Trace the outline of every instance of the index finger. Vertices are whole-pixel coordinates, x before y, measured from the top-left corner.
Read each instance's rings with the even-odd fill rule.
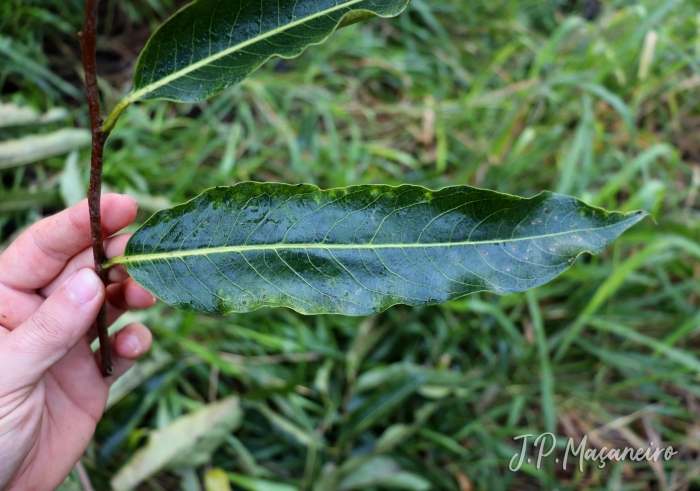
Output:
[[[12,288],[23,290],[34,290],[45,286],[59,274],[71,258],[87,247],[91,246],[89,215],[87,200],[83,200],[75,205],[53,216],[44,219],[33,225],[18,237],[0,257],[0,282]],[[127,195],[107,194],[101,198],[101,206],[103,235],[107,237],[117,232],[132,222],[136,218],[137,206],[136,201]]]

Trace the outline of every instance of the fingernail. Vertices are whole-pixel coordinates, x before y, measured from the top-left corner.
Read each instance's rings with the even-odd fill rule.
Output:
[[[66,285],[66,289],[78,304],[85,304],[97,297],[100,291],[100,281],[97,275],[90,269],[82,269],[75,274],[68,282]]]
[[[122,342],[126,345],[134,356],[140,355],[141,350],[141,345],[140,341],[136,335],[130,334],[125,334],[121,336]]]

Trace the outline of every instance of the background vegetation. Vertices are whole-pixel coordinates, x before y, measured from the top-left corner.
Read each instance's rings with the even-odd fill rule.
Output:
[[[700,488],[700,265],[698,192],[700,188],[700,6],[699,0],[611,0],[605,3],[546,0],[413,0],[402,17],[346,28],[294,61],[274,60],[241,85],[209,101],[185,106],[158,101],[129,108],[111,138],[106,151],[105,184],[110,190],[132,193],[141,203],[140,221],[159,208],[189,199],[209,187],[249,180],[315,183],[325,188],[363,183],[413,183],[435,188],[460,183],[529,196],[549,188],[613,210],[646,209],[655,215],[629,231],[600,257],[581,257],[564,276],[529,293],[505,297],[477,294],[439,307],[395,308],[371,318],[305,317],[283,309],[220,317],[190,315],[163,307],[127,316],[147,322],[157,337],[152,354],[117,387],[82,465],[96,489],[104,489],[155,430],[169,428],[184,446],[170,466],[140,484],[143,490],[318,490],[428,489],[458,491],[512,489],[690,490]],[[68,127],[88,128],[77,39],[83,13],[82,0],[3,0],[0,4],[0,114],[0,240],[5,245],[27,225],[79,199],[86,189],[88,153],[80,131],[48,143],[52,133]],[[152,29],[184,2],[173,0],[102,0],[98,66],[106,111],[128,90],[136,58]],[[527,462],[518,473],[508,472],[508,463],[520,446],[513,436],[556,432],[563,450],[567,438],[588,435],[589,447],[672,445],[679,453],[670,462],[587,464],[583,472],[549,461],[539,469]],[[230,411],[242,419],[204,430],[208,438],[196,439],[192,421],[173,422],[215,400],[238,394],[241,403]],[[41,121],[9,127],[9,103],[51,113]],[[209,459],[196,453],[212,439],[222,443]],[[64,485],[66,490],[82,487],[77,470]],[[12,140],[29,135],[36,139],[13,147]]]

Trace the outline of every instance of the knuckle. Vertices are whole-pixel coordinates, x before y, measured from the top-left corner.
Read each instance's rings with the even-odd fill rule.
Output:
[[[39,310],[34,315],[30,321],[32,325],[30,331],[33,337],[38,342],[43,344],[48,343],[53,339],[60,335],[62,330],[56,317],[51,315],[45,311]]]
[[[36,233],[38,229],[35,227],[30,227],[27,232],[30,239],[34,243],[38,250],[47,256],[58,261],[64,261],[68,259],[65,253],[57,249],[52,245],[46,243],[45,239],[42,239],[40,235]]]

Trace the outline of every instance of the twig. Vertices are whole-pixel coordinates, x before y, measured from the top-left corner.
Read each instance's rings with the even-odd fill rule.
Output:
[[[92,135],[92,146],[90,180],[90,185],[87,195],[89,207],[93,254],[96,272],[105,285],[107,285],[107,272],[102,266],[106,258],[104,250],[100,204],[103,157],[104,147],[109,133],[103,132],[101,128],[102,122],[97,79],[96,54],[96,29],[98,0],[86,0],[86,11],[83,31],[79,35],[82,48],[86,87]],[[105,377],[114,374],[114,367],[112,363],[109,335],[106,323],[106,301],[102,306],[97,318],[97,329],[100,342],[100,351],[102,372]]]

